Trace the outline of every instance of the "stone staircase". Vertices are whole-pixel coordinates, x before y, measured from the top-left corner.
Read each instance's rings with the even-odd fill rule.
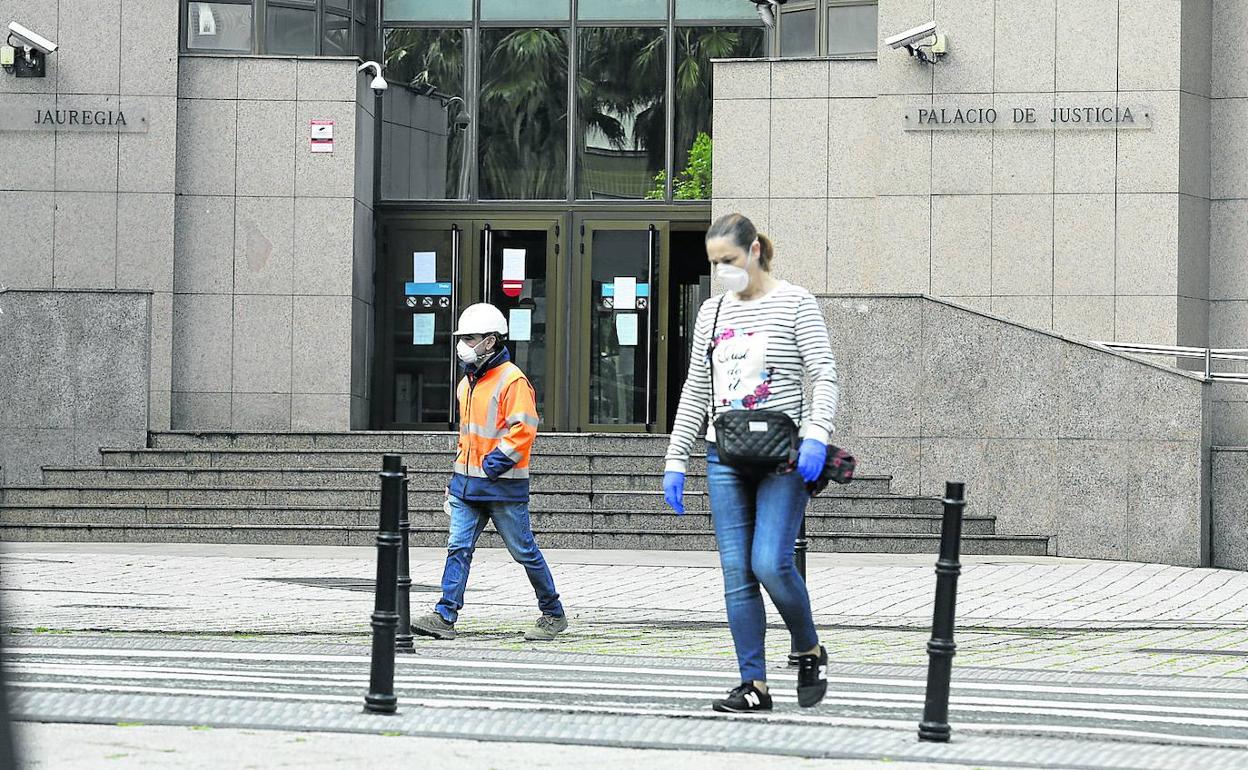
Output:
[[[446,521],[442,502],[456,437],[449,433],[212,433],[164,432],[149,434],[150,449],[101,449],[102,467],[44,467],[42,486],[11,486],[0,491],[0,539],[28,541],[227,543],[373,546],[378,519],[380,454],[401,451],[409,470],[409,506],[414,546],[445,546]],[[541,434],[536,447],[532,481],[532,524],[544,548],[711,550],[715,545],[707,498],[704,454],[690,462],[684,517],[674,515],[664,504],[661,487],[666,436],[611,434]],[[942,508],[939,499],[891,494],[889,476],[861,476],[848,486],[831,488],[808,506],[807,527],[811,551],[860,552],[936,552]],[[1043,556],[1048,550],[1048,537],[996,535],[994,518],[976,514],[969,507],[964,522],[963,553]],[[501,543],[491,526],[482,537],[482,546],[499,547]]]

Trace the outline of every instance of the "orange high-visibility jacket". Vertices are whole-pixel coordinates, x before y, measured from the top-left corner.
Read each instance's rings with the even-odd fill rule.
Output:
[[[463,500],[527,501],[529,496],[529,470],[531,449],[539,423],[534,389],[522,370],[510,361],[505,349],[490,366],[482,371],[469,373],[460,383],[457,390],[460,424],[458,448],[449,492]]]

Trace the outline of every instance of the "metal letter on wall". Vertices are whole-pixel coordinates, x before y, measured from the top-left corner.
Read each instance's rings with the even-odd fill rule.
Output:
[[[1145,105],[1129,105],[1109,103],[1070,103],[1043,107],[1025,104],[988,107],[953,104],[914,104],[903,110],[901,120],[905,131],[1036,130],[1125,130],[1148,129],[1152,127],[1153,110]]]
[[[59,101],[51,100],[28,106],[0,111],[0,131],[36,131],[118,133],[146,133],[149,129],[146,105],[137,104],[122,106],[114,98],[92,99],[63,99]]]

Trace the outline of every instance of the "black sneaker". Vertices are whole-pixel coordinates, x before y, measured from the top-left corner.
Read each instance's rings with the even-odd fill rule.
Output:
[[[745,713],[771,711],[773,706],[772,698],[769,693],[760,691],[751,683],[743,683],[731,691],[726,698],[714,701],[712,705],[713,709],[718,712]]]
[[[818,654],[806,654],[798,656],[798,676],[797,693],[799,705],[803,707],[810,707],[816,705],[824,698],[827,688],[827,668],[828,660],[826,649],[820,645]]]

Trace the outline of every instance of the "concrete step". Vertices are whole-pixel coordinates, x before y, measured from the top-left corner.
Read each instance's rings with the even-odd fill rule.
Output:
[[[134,487],[295,488],[376,489],[378,484],[377,471],[359,468],[202,468],[134,466],[97,468],[48,466],[43,469],[44,486],[69,487]],[[654,491],[662,489],[662,468],[651,472],[599,471],[546,471],[539,468],[533,471],[531,490],[537,492],[565,492]],[[863,476],[844,486],[832,486],[821,496],[844,497],[887,494],[890,478],[882,476]],[[409,488],[418,491],[444,490],[450,475],[447,470],[417,470],[409,471]],[[685,488],[691,492],[705,491],[705,476],[689,474]]]
[[[453,432],[419,432],[354,431],[329,433],[207,432],[154,432],[148,435],[151,448],[204,450],[221,449],[295,449],[300,450],[341,449],[366,450],[381,452],[406,451],[450,451],[456,446],[457,434]],[[539,432],[536,445],[538,452],[610,453],[661,457],[665,452],[670,437],[665,434],[600,434]],[[704,452],[702,441],[695,442],[695,452]]]
[[[368,546],[375,545],[375,531],[364,527],[312,526],[285,527],[266,525],[148,525],[136,526],[45,524],[31,525],[0,523],[0,541],[81,542],[240,543],[266,544]],[[659,531],[570,531],[537,529],[539,544],[546,549],[560,548],[654,550],[714,550],[714,535],[708,533]],[[810,550],[819,552],[937,553],[939,536],[929,534],[873,534],[829,532],[810,535]],[[1048,554],[1048,538],[1042,536],[966,535],[962,539],[962,554],[1039,556]],[[445,530],[438,528],[418,528],[411,533],[413,546],[440,547],[445,546]],[[478,544],[482,547],[503,547],[500,538],[491,530],[486,530]]]
[[[106,448],[99,450],[104,467],[281,468],[357,468],[378,471],[381,466],[382,453],[371,450],[341,449],[292,450],[236,449],[142,449],[138,450]],[[533,458],[532,465],[535,470],[556,471],[661,472],[664,467],[662,457],[627,454],[592,454],[562,452],[540,452]],[[407,467],[414,470],[448,470],[454,458],[451,450],[425,451],[404,450],[401,454]],[[696,456],[689,459],[689,473],[706,473],[705,456]]]
[[[377,527],[378,515],[376,508],[270,506],[186,505],[143,506],[125,505],[72,505],[44,507],[1,504],[0,520],[10,524],[40,525],[45,524],[131,526],[179,524],[229,526],[235,525]],[[534,528],[587,532],[604,530],[635,531],[712,531],[711,515],[706,511],[693,511],[679,516],[667,510],[608,511],[584,509],[534,508],[530,516]],[[887,533],[939,534],[941,516],[932,515],[809,511],[806,518],[808,532]],[[424,507],[410,511],[412,527],[446,530],[447,518],[440,508]],[[966,516],[963,531],[968,534],[994,534],[995,521],[990,517]]]
[[[125,505],[139,507],[170,505],[264,506],[376,508],[379,504],[378,489],[179,487],[126,487],[17,487],[0,490],[0,503],[10,506],[49,507],[80,505]],[[532,509],[615,510],[665,510],[663,494],[660,490],[629,491],[532,493],[531,500]],[[842,497],[822,495],[811,500],[807,510],[852,513],[863,515],[939,514],[941,502],[933,498],[917,498],[889,495],[855,495]],[[441,509],[444,493],[440,490],[409,490],[409,507],[413,509]],[[706,492],[688,492],[685,497],[686,508],[691,511],[708,509],[709,501]]]

